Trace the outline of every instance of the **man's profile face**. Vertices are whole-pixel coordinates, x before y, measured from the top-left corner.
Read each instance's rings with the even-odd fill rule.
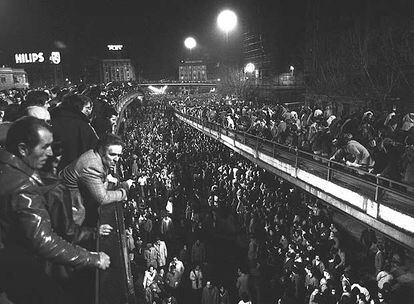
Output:
[[[81,112],[87,117],[89,117],[91,115],[93,108],[93,106],[91,102],[87,102],[83,107]]]
[[[22,159],[27,165],[34,169],[41,169],[46,162],[49,156],[53,156],[53,152],[51,146],[53,140],[53,136],[51,132],[46,129],[42,128],[38,130],[39,142],[34,148],[30,150],[26,148]]]
[[[102,161],[104,166],[111,169],[115,167],[119,159],[122,154],[122,146],[120,145],[110,145],[105,149],[101,155],[102,157]]]

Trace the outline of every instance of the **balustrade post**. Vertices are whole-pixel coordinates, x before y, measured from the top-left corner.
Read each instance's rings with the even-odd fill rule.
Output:
[[[379,193],[380,190],[379,185],[379,179],[380,178],[376,177],[376,181],[375,194],[374,200],[378,203]]]
[[[298,167],[298,157],[299,151],[296,147],[295,150],[295,168],[297,171]]]
[[[330,181],[331,179],[331,173],[332,175],[331,166],[331,160],[328,160],[328,165],[327,180]]]

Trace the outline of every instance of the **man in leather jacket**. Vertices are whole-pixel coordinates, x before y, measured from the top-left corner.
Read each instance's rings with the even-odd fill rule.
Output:
[[[104,253],[90,252],[81,247],[71,244],[60,237],[52,230],[49,215],[45,207],[45,200],[40,189],[43,184],[37,172],[52,154],[51,145],[54,140],[49,125],[43,121],[33,117],[24,117],[13,123],[8,132],[5,146],[5,150],[0,150],[0,288],[4,290],[13,303],[70,303],[69,297],[57,283],[44,272],[44,264],[51,261],[55,263],[67,265],[74,267],[94,267],[105,269],[110,265],[109,257]]]

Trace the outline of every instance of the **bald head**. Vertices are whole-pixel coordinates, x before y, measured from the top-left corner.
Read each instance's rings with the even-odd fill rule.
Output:
[[[48,122],[51,120],[50,114],[46,108],[42,106],[30,106],[26,108],[26,112],[27,116],[35,117],[37,118],[45,121]]]

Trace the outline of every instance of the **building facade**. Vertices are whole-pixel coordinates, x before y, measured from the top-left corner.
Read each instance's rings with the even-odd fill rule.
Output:
[[[274,71],[272,70],[270,56],[265,50],[264,43],[262,35],[256,32],[251,31],[247,31],[243,33],[243,56],[244,66],[250,63],[254,64],[255,68],[255,77],[260,80],[265,79],[269,79],[272,75]]]
[[[180,62],[178,74],[180,83],[181,82],[203,82],[207,81],[207,67],[205,63],[201,60],[188,60]]]
[[[29,84],[27,74],[24,69],[18,69],[6,67],[1,67],[0,70],[0,90],[6,90],[14,88],[20,89],[24,89],[29,87]]]
[[[64,79],[63,66],[63,59],[62,54],[58,51],[52,51],[44,50],[39,52],[21,52],[14,54],[13,58],[15,66],[23,69],[30,79],[30,87],[33,88],[57,87],[65,85]]]
[[[113,82],[118,82],[135,81],[136,79],[135,72],[132,63],[130,59],[102,59],[102,80],[104,83]]]

